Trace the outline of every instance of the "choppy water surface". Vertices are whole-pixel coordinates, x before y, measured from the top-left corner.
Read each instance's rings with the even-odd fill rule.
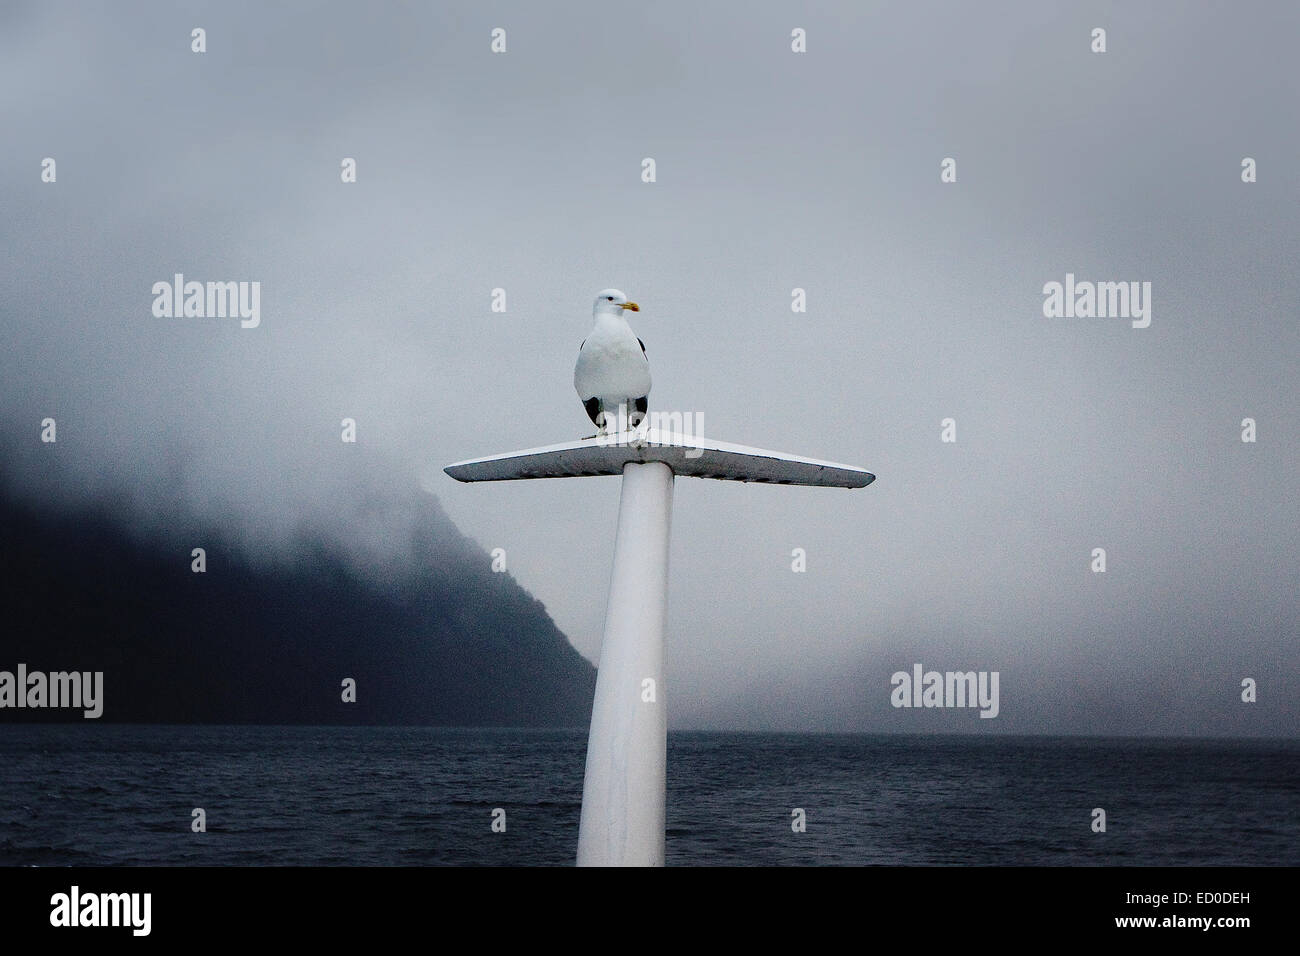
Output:
[[[1295,742],[728,734],[687,733],[670,735],[667,854],[669,864],[916,864],[1155,865],[1300,864],[1300,747]],[[582,732],[403,728],[0,725],[0,864],[397,865],[569,864],[575,853],[586,737]],[[1095,835],[1089,826],[1094,806],[1107,812],[1107,833]],[[191,810],[206,810],[208,833],[191,833]],[[506,833],[492,833],[492,810],[506,810]],[[806,812],[807,832],[792,832],[792,809]]]

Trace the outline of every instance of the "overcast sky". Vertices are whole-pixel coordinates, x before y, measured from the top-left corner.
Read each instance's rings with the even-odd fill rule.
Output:
[[[1,424],[35,448],[39,420],[57,418],[61,461],[80,476],[79,493],[125,487],[143,507],[174,500],[273,549],[304,521],[331,524],[340,542],[382,551],[393,527],[357,522],[356,472],[376,488],[427,488],[472,539],[506,550],[509,569],[588,658],[598,657],[619,492],[617,478],[460,485],[440,472],[454,461],[591,434],[571,380],[596,291],[617,286],[642,305],[632,320],[653,365],[651,408],[701,413],[709,437],[869,467],[879,480],[855,492],[677,479],[671,558],[666,690],[673,728],[1100,733],[1295,734],[1300,727],[1296,385],[1300,242],[1299,6],[1277,3],[626,4],[13,4],[0,7]],[[889,674],[921,662],[927,669],[999,671],[1001,714],[891,708]],[[154,317],[151,286],[180,272],[189,279],[261,282],[261,320]],[[1151,320],[1044,317],[1043,285],[1078,280],[1151,282]],[[23,473],[32,494],[49,494],[38,466]],[[343,416],[358,421],[356,446],[338,440]],[[1240,702],[1242,678],[1258,680],[1258,704]],[[356,158],[358,183],[340,183],[342,158]],[[1257,160],[1258,183],[1242,183],[1242,157]],[[57,183],[40,182],[42,158],[57,160]],[[1090,52],[1092,28],[1105,27],[1107,53]],[[192,28],[206,29],[207,53],[190,52]],[[506,29],[507,53],[490,52],[492,28]],[[1258,421],[1258,442],[1240,441],[1244,417]],[[507,290],[507,313],[489,311],[495,287]],[[793,28],[807,30],[807,53],[790,51]],[[940,183],[943,158],[956,159],[956,183]],[[1089,570],[1094,547],[1106,548],[1107,572]],[[791,571],[791,549],[807,550],[807,572]],[[806,289],[807,313],[791,312],[793,288]],[[956,419],[957,442],[939,441],[945,417]],[[657,182],[641,182],[643,158],[656,160]]]

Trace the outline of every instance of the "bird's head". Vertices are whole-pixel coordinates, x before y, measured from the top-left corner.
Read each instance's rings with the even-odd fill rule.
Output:
[[[639,312],[639,306],[634,302],[630,302],[624,293],[616,289],[607,289],[599,292],[594,304],[594,314],[598,315],[603,313],[621,316],[625,310]]]

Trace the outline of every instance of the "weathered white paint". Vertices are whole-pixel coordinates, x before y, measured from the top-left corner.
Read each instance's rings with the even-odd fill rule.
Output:
[[[644,447],[630,445],[627,432],[468,460],[445,467],[446,473],[460,481],[479,481],[536,478],[620,475],[626,463],[658,461],[668,464],[676,475],[754,482],[853,488],[868,486],[875,476],[860,468],[699,437],[690,437],[648,428]]]
[[[628,463],[623,476],[612,572],[588,744],[577,858],[578,866],[663,865],[665,821],[666,706],[663,676],[663,651],[666,622],[668,556],[674,474],[666,463]],[[645,680],[654,680],[654,702],[642,699]]]

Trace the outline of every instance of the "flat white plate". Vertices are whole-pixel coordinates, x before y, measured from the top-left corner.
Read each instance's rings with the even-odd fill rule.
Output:
[[[876,476],[861,468],[703,438],[649,429],[645,434],[645,447],[632,446],[630,432],[499,454],[455,463],[443,469],[448,475],[461,482],[612,475],[621,475],[626,463],[663,462],[671,467],[675,475],[752,482],[848,488],[866,487]]]

